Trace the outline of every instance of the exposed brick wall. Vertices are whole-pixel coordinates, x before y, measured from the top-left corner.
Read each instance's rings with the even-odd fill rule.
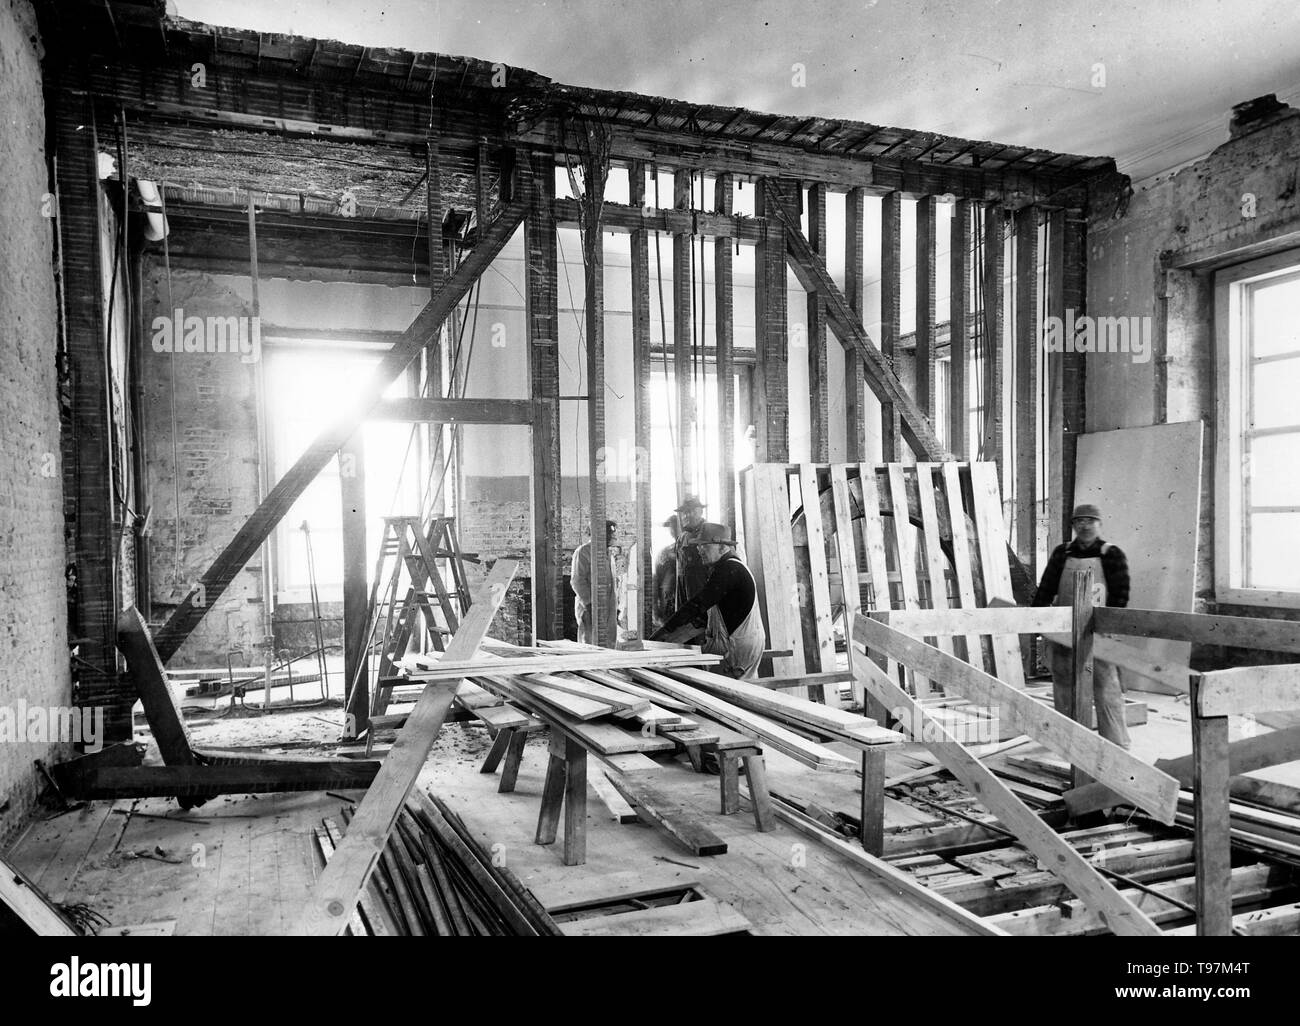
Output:
[[[52,269],[53,233],[52,208],[42,202],[48,188],[39,43],[34,14],[27,0],[0,4],[0,129],[5,135],[0,151],[0,180],[5,183],[5,200],[0,209],[0,309],[4,309],[4,329],[0,336],[0,468],[0,618],[0,706],[12,713],[19,699],[31,706],[67,705],[72,700],[68,657],[59,417],[56,390],[57,305]],[[31,810],[38,788],[33,759],[56,760],[70,749],[58,744],[0,742],[0,805],[9,804],[0,815],[0,848],[20,826]]]
[[[145,441],[153,515],[149,544],[153,621],[164,621],[256,507],[258,450],[253,367],[234,353],[157,353],[151,344],[153,320],[179,306],[187,316],[252,316],[242,299],[210,276],[196,271],[173,269],[169,279],[158,259],[148,258],[143,275]],[[254,557],[201,621],[170,662],[175,667],[224,665],[229,649],[236,664],[262,664],[262,622],[260,558]],[[173,457],[172,387],[175,391],[175,461]],[[176,510],[177,462],[179,466],[180,516]]]

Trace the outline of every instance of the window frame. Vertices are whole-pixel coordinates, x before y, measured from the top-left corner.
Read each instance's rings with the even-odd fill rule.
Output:
[[[1250,408],[1248,356],[1249,328],[1247,298],[1250,290],[1262,283],[1300,275],[1300,248],[1290,250],[1223,268],[1214,274],[1214,342],[1216,414],[1214,543],[1216,602],[1227,604],[1300,609],[1300,590],[1283,590],[1244,586],[1249,540],[1246,504],[1247,483],[1243,476],[1245,424]]]

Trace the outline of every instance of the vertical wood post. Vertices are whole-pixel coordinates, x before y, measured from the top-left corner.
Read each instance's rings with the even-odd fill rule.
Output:
[[[673,236],[673,356],[677,414],[678,476],[678,500],[695,491],[697,474],[695,450],[695,405],[693,371],[691,294],[693,279],[692,236],[686,232],[675,232]],[[677,170],[674,175],[674,207],[683,210],[691,209],[691,175],[689,171]]]
[[[755,298],[756,365],[754,386],[752,394],[757,438],[756,459],[760,462],[785,462],[788,458],[788,369],[787,276],[784,227],[774,211],[766,212],[763,183],[755,182],[755,206],[757,215],[764,218],[763,238],[756,247],[755,260],[756,289]],[[785,183],[775,181],[774,186],[786,202],[794,202]]]
[[[972,202],[964,199],[955,203],[951,227],[950,288],[949,436],[947,445],[957,460],[968,459],[970,454],[968,361],[970,357],[967,322],[970,311],[969,288],[971,273],[970,235]]]
[[[922,412],[933,422],[935,415],[934,369],[936,341],[936,201],[934,196],[924,196],[917,200],[915,242],[916,265],[915,380],[914,397]]]
[[[1071,676],[1072,718],[1086,728],[1089,710],[1093,703],[1093,642],[1094,638],[1092,574],[1090,570],[1074,572],[1072,611],[1072,672]],[[1092,779],[1076,767],[1072,767],[1073,787],[1081,787]]]
[[[525,220],[527,336],[530,384],[536,411],[531,433],[532,459],[531,491],[533,550],[533,639],[555,639],[563,636],[560,518],[560,477],[557,247],[553,205],[555,193],[555,169],[552,157],[541,154],[530,157],[527,187],[533,190],[533,202]]]
[[[356,432],[339,452],[340,486],[342,525],[344,685],[348,690],[356,680],[356,688],[350,693],[345,711],[345,738],[357,738],[368,728],[370,707],[369,680],[365,638],[369,615],[369,590],[367,580],[367,552],[364,443],[360,432]]]
[[[807,296],[807,360],[809,385],[810,451],[812,463],[824,463],[829,461],[829,419],[827,389],[827,324],[825,298],[816,292],[809,292]],[[825,261],[827,256],[827,234],[826,223],[827,205],[825,184],[815,183],[808,188],[808,213],[809,241],[814,251]]]
[[[735,405],[733,251],[731,240],[719,237],[714,242],[716,362],[718,418],[721,455],[720,478],[721,492],[718,515],[719,521],[736,530]],[[733,175],[719,172],[715,179],[714,209],[719,215],[731,216],[734,209]]]
[[[881,304],[880,349],[887,363],[893,367],[900,330],[901,300],[901,192],[893,191],[884,196],[882,202],[881,259]],[[881,402],[881,419],[882,458],[884,462],[895,462],[901,459],[900,418],[892,402]]]
[[[1004,211],[993,203],[984,208],[983,340],[984,344],[984,434],[980,456],[982,460],[994,462],[998,469],[998,481],[1004,496],[1006,491],[1003,475],[1003,436],[1004,430],[1002,409],[1005,392],[1005,361],[1003,349],[1004,321],[1004,278],[1005,260],[1003,230],[1005,219]]]
[[[845,249],[845,294],[850,307],[864,324],[864,301],[865,271],[864,265],[865,192],[862,188],[852,188],[846,196]],[[864,407],[865,378],[862,360],[851,346],[844,346],[846,463],[860,462],[866,458],[866,441]]]
[[[1200,674],[1190,674],[1190,702],[1193,751],[1195,885],[1198,936],[1228,936],[1232,930],[1231,857],[1228,716],[1201,716],[1200,697],[1205,678]]]
[[[1015,224],[1015,449],[1015,548],[1020,561],[1032,570],[1036,566],[1039,463],[1038,428],[1039,412],[1038,366],[1039,344],[1039,319],[1038,240],[1039,228],[1037,207],[1027,207],[1017,212]]]
[[[640,621],[638,625],[629,624],[629,629],[639,629],[643,637],[653,633],[654,598],[653,581],[651,458],[651,384],[652,376],[650,335],[648,230],[638,228],[632,232],[630,241],[632,333],[634,373],[634,403],[636,531],[638,566],[632,571],[636,574]],[[629,199],[632,207],[645,209],[645,162],[635,161],[629,169]]]

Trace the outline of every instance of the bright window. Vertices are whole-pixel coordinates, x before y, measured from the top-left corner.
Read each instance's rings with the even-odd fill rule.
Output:
[[[269,353],[266,359],[268,419],[271,425],[275,479],[279,479],[357,391],[357,387],[370,376],[381,356],[373,350],[284,348]],[[301,527],[305,521],[309,525],[319,596],[322,602],[342,600],[342,526],[339,460],[331,459],[278,525],[274,538],[275,595],[278,603],[305,602],[310,599],[306,539]],[[408,424],[370,421],[363,426],[365,487],[366,491],[368,568],[373,567],[385,515],[418,513],[421,447]],[[402,376],[385,393],[390,398],[409,394],[408,378]]]
[[[1216,582],[1219,601],[1269,605],[1300,606],[1300,457],[1300,270],[1300,254],[1292,253],[1258,260],[1222,271],[1216,276],[1216,342],[1218,361],[1219,449],[1216,468]]]

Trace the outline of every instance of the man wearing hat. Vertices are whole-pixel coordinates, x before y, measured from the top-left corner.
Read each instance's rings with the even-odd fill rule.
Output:
[[[674,512],[661,525],[669,529],[672,542],[664,547],[656,554],[653,570],[654,622],[661,626],[677,609],[677,549],[676,544],[681,532],[678,514]]]
[[[716,671],[738,678],[754,679],[764,649],[765,635],[756,599],[757,591],[753,576],[735,551],[736,542],[724,524],[702,523],[689,544],[698,551],[709,572],[705,585],[696,595],[677,610],[650,640],[660,640],[707,612],[707,628],[702,649],[704,653],[720,655],[724,658]]]
[[[577,625],[578,640],[585,644],[601,644],[600,639],[595,638],[592,629],[591,607],[592,602],[591,545],[590,540],[580,545],[574,552],[571,567],[571,585],[575,594],[574,608]],[[608,626],[617,616],[615,590],[611,559],[607,558],[603,575],[604,592],[602,633],[608,630]],[[608,547],[613,545],[617,526],[615,521],[607,519],[607,557]]]
[[[1073,510],[1072,523],[1074,538],[1069,542],[1058,546],[1051,554],[1032,603],[1036,606],[1073,605],[1074,571],[1092,570],[1093,605],[1123,608],[1129,601],[1130,579],[1126,555],[1118,548],[1100,538],[1101,512],[1095,504],[1080,504]],[[1117,667],[1094,658],[1093,663],[1093,695],[1099,732],[1101,736],[1127,749],[1130,741],[1125,721],[1124,700]],[[1059,712],[1072,716],[1072,653],[1070,648],[1048,641],[1047,648],[1054,689],[1054,705]]]
[[[680,529],[676,543],[676,608],[680,609],[703,589],[709,577],[710,570],[697,543],[704,525],[704,505],[696,495],[688,495],[676,509]],[[703,630],[705,624],[702,615],[695,625]]]

